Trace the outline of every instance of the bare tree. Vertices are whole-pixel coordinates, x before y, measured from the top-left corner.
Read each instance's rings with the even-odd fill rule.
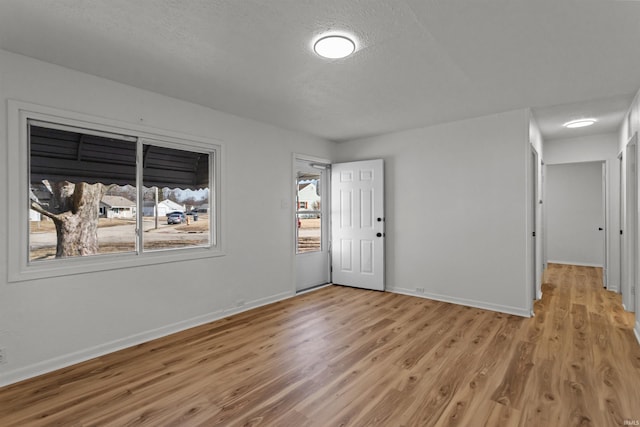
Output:
[[[193,197],[189,197],[187,198],[182,200],[182,203],[187,206],[196,206],[200,204],[200,201],[197,200]]]
[[[106,187],[102,183],[90,184],[83,182],[75,184],[67,181],[49,183],[45,180],[45,184],[51,193],[52,197],[50,201],[48,210],[35,200],[31,200],[31,208],[37,212],[52,219],[56,227],[57,241],[56,258],[97,254],[99,249],[98,238],[99,204],[106,191]]]
[[[116,196],[120,196],[132,201],[135,201],[137,197],[137,191],[136,187],[130,185],[120,186],[116,185],[112,185],[106,189],[106,195]]]

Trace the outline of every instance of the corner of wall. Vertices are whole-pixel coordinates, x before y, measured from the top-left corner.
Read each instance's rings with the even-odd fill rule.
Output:
[[[536,119],[531,109],[529,109],[529,140],[530,144],[534,147],[538,154],[540,159],[544,158],[543,157],[543,150],[544,142]]]
[[[638,132],[640,125],[640,90],[638,90],[629,108],[625,114],[625,116],[618,132],[619,138],[619,148],[618,153],[623,152],[629,140],[635,132]]]
[[[531,309],[524,307],[507,306],[478,300],[454,297],[430,292],[420,293],[410,289],[399,287],[394,287],[392,288],[387,288],[386,291],[399,294],[429,299],[442,302],[476,308],[503,313],[509,314],[522,317],[532,317],[532,313]]]

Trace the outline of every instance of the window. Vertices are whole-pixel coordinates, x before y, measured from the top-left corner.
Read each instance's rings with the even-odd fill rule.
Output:
[[[322,177],[321,172],[312,169],[311,171],[298,171],[296,184],[297,188],[297,204],[298,208],[296,212],[297,230],[297,242],[296,253],[302,253],[322,251],[322,232],[321,187]]]
[[[197,214],[197,209],[209,204],[210,191],[208,183],[210,163],[210,154],[169,148],[146,143],[142,145],[144,162],[143,171],[143,250],[148,251],[210,245],[211,237],[208,213]]]
[[[10,256],[10,280],[44,277],[218,255],[222,254],[220,243],[219,187],[221,146],[208,140],[196,140],[152,133],[138,126],[127,128],[99,121],[87,122],[86,117],[73,113],[51,116],[40,111],[52,109],[10,102],[10,155],[22,159],[19,165],[10,167],[10,177],[29,177],[9,192],[11,200],[23,200],[9,213],[21,226],[10,232],[10,237],[20,242],[21,250]]]
[[[29,262],[35,262],[60,258],[136,251],[136,217],[134,213],[137,203],[136,176],[137,138],[92,132],[82,129],[28,120],[30,182],[29,191],[30,209],[40,215],[35,219],[30,213],[29,242]]]

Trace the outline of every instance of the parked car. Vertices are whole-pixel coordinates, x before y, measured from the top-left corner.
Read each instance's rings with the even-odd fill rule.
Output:
[[[185,223],[186,221],[186,216],[183,212],[175,211],[174,212],[168,213],[167,216],[167,224],[178,224]]]

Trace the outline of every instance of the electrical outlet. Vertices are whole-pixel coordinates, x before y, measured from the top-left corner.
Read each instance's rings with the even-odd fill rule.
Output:
[[[7,351],[3,348],[0,348],[0,365],[5,364],[7,363],[6,352]]]
[[[425,288],[418,287],[414,288],[416,289],[416,293],[419,293],[424,294],[425,292]]]

